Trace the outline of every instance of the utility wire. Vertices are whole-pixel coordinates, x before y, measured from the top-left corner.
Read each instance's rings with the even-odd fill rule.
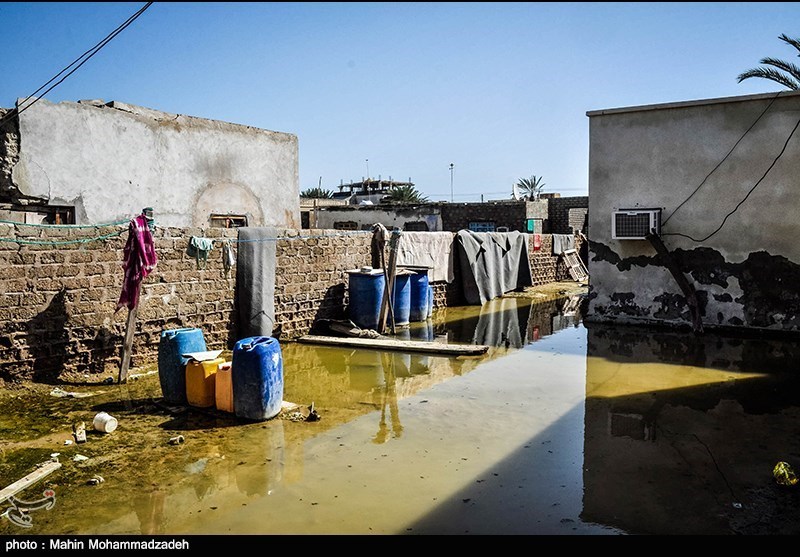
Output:
[[[752,187],[745,196],[724,218],[720,225],[715,230],[705,237],[701,239],[696,239],[688,235],[680,233],[661,233],[662,236],[672,235],[685,237],[695,242],[701,243],[715,235],[722,228],[729,217],[736,212],[739,208],[748,198],[756,188],[765,178],[784,153],[787,147],[789,142],[800,125],[800,120],[798,120],[785,142],[780,152],[773,161],[761,177]]]
[[[62,82],[96,54],[113,39],[129,26],[151,6],[154,2],[148,2],[113,31],[97,44],[88,50],[67,66],[23,100],[18,107],[11,110],[0,120],[0,126],[5,124],[14,117],[17,116],[35,104],[40,98],[48,93]],[[43,92],[41,96],[34,98],[30,104],[24,104],[60,77],[61,78],[51,86]],[[69,72],[62,76],[67,70],[71,70]]]
[[[662,221],[662,226],[666,225],[670,218],[687,202],[691,199],[710,177],[728,158],[744,138],[753,128],[770,108],[781,93],[779,91],[771,100],[762,112],[736,142],[726,155],[722,159],[705,177],[702,181],[688,197],[675,208],[669,216]]]

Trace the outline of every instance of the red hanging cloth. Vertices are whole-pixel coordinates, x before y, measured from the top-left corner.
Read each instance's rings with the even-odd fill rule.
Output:
[[[116,311],[126,306],[129,310],[134,309],[138,303],[141,282],[156,268],[157,260],[153,238],[145,215],[141,214],[130,221],[128,238],[124,250],[124,260],[122,266],[125,272],[122,287],[121,295],[117,304]]]

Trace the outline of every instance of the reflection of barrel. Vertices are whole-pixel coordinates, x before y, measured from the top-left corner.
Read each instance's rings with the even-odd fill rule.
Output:
[[[411,297],[411,285],[410,280],[411,274],[398,273],[395,277],[393,292],[393,313],[395,325],[407,325],[410,321]]]
[[[385,383],[384,370],[381,357],[381,352],[370,350],[362,350],[356,349],[351,352],[346,359],[346,368],[349,373],[350,383],[350,387],[355,390],[363,392],[369,392],[377,388],[382,387]]]
[[[254,420],[264,420],[272,418],[280,412],[283,395],[284,383],[282,354],[277,338],[263,337],[248,337],[237,341],[234,347],[232,359],[232,379],[234,412],[237,417]]]
[[[158,366],[159,376],[164,402],[175,404],[183,404],[187,403],[185,376],[185,370],[188,359],[182,357],[182,353],[203,352],[207,350],[202,330],[198,328],[181,328],[161,331],[158,352]]]
[[[218,367],[225,362],[223,358],[217,358],[212,360],[200,361],[192,359],[187,363],[185,372],[186,380],[186,396],[188,404],[192,406],[203,408],[211,407],[215,406],[216,389],[215,380]]]
[[[421,270],[409,276],[410,288],[410,305],[409,320],[412,322],[420,322],[425,320],[428,316],[429,294],[429,284],[428,275],[426,270]]]
[[[385,278],[383,270],[366,269],[349,271],[349,298],[348,313],[350,320],[362,329],[368,329],[377,330],[380,312],[385,286]]]

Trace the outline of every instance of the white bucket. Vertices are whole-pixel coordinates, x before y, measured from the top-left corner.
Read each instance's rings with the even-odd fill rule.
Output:
[[[111,433],[117,428],[118,424],[117,419],[105,412],[100,412],[94,417],[93,426],[95,430],[106,433]]]

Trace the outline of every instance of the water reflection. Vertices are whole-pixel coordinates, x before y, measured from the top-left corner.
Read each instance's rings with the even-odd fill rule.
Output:
[[[776,486],[770,475],[776,462],[800,458],[797,421],[800,416],[800,377],[797,372],[800,353],[798,341],[743,338],[614,327],[592,324],[588,325],[585,416],[584,469],[585,496],[582,518],[619,527],[634,533],[733,534],[800,533],[796,509],[798,495]]]

